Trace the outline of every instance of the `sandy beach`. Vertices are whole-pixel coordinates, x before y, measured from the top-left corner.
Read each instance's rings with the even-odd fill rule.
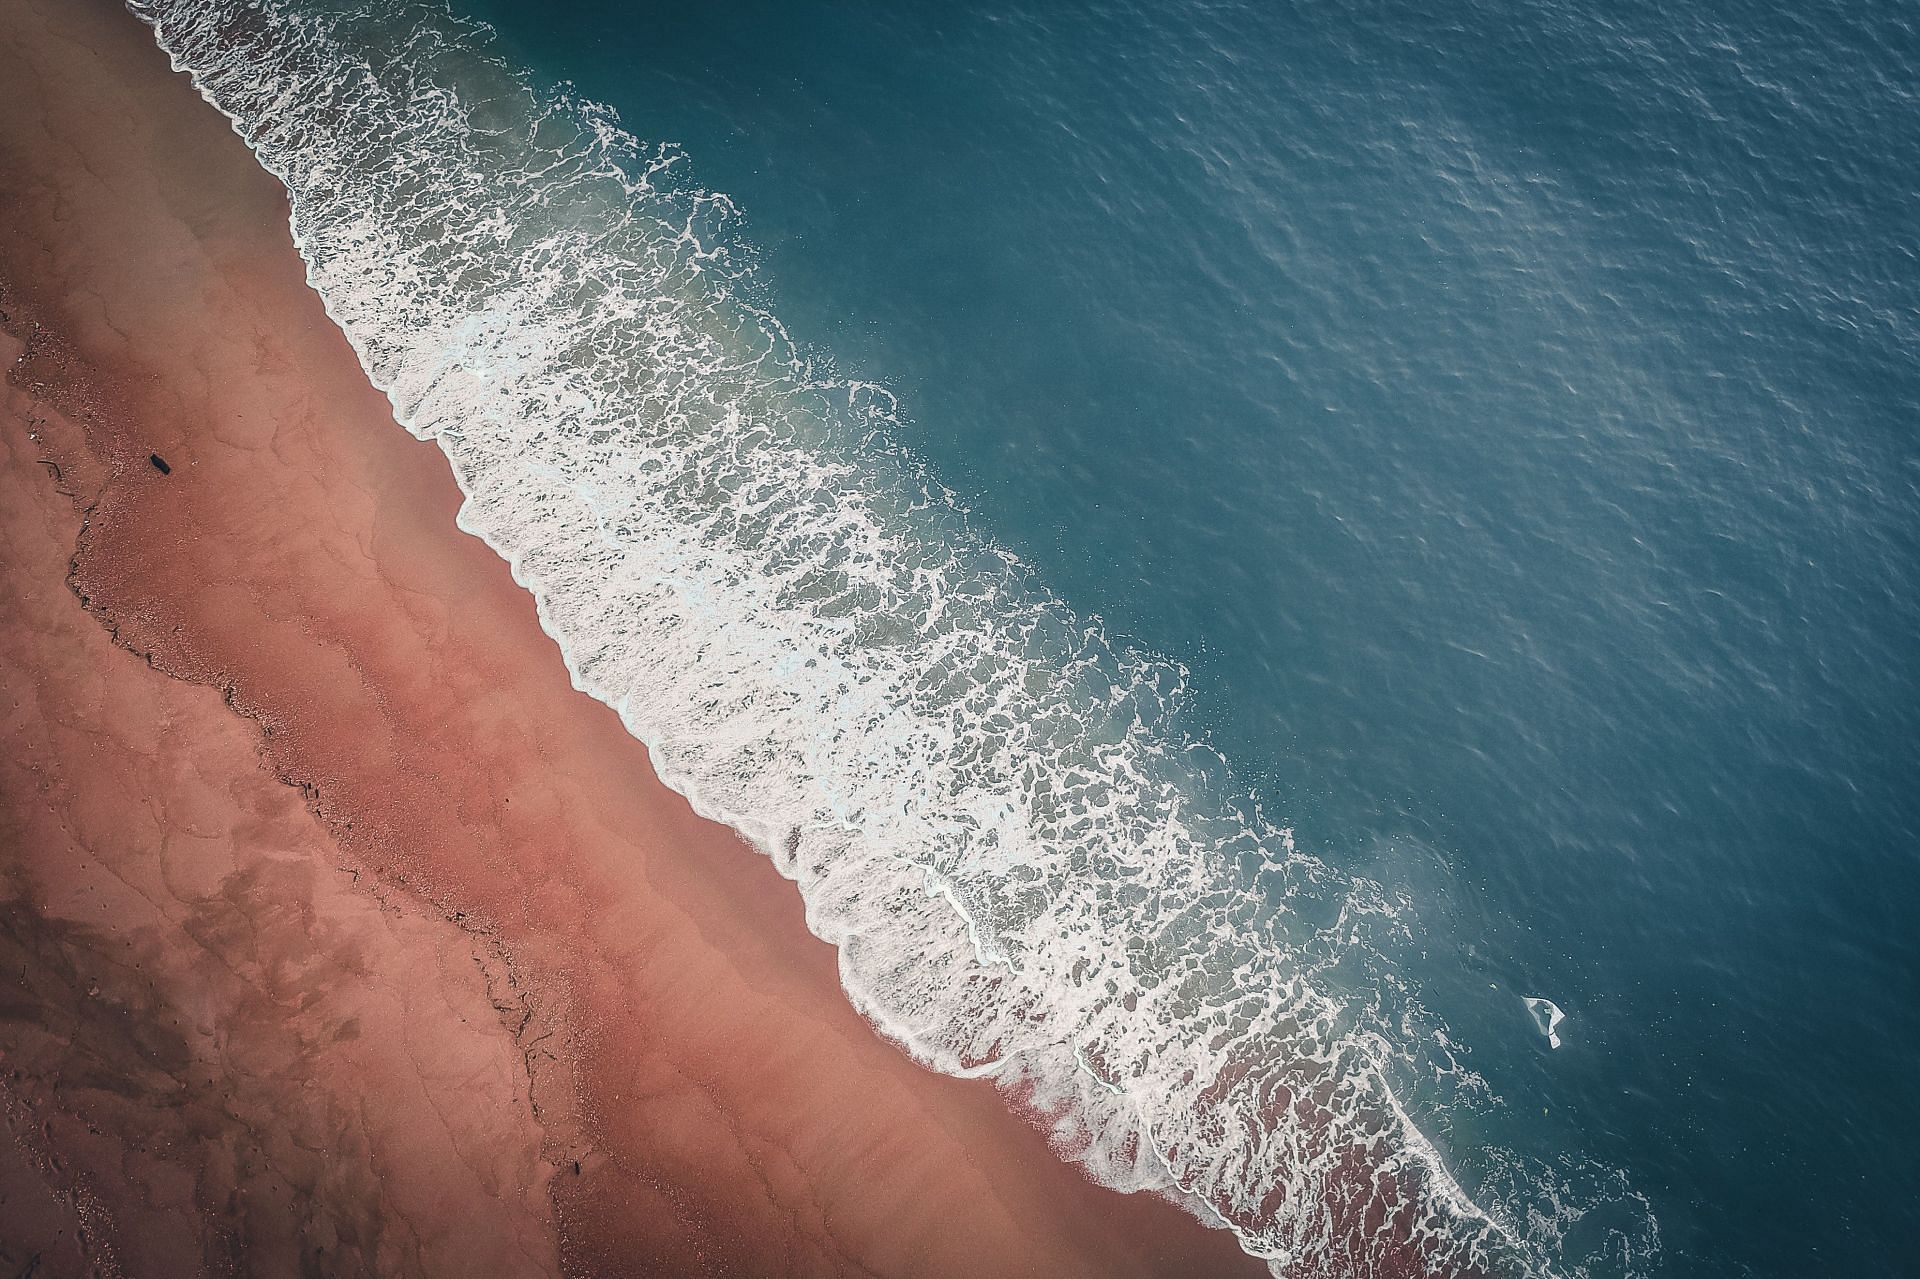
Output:
[[[1265,1273],[1230,1238],[1163,1202],[1101,1190],[1058,1159],[987,1083],[949,1080],[919,1068],[854,1014],[837,985],[834,952],[807,932],[798,895],[765,859],[661,785],[612,712],[579,693],[506,566],[454,524],[459,494],[438,451],[401,431],[307,285],[287,231],[284,193],[129,16],[106,0],[0,2],[0,276],[7,378],[0,476],[0,659],[7,717],[0,773],[0,947],[10,979],[0,1029],[0,1265],[43,1274],[1233,1275]]]

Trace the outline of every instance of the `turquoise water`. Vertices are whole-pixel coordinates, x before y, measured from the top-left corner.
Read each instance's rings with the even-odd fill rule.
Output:
[[[760,5],[666,14],[626,6],[476,7],[502,34],[494,54],[411,0],[140,0],[164,44],[288,187],[309,276],[407,428],[440,444],[468,496],[461,522],[512,560],[584,690],[611,703],[695,804],[746,829],[798,884],[859,1008],[927,1065],[1031,1091],[1067,1151],[1110,1184],[1182,1189],[1290,1275],[1387,1262],[1406,1242],[1310,1210],[1321,1202],[1398,1203],[1437,1258],[1568,1275],[1871,1275],[1913,1271],[1912,1065],[1920,1045],[1915,652],[1920,410],[1920,139],[1911,20],[1889,8],[1405,7]],[[528,96],[514,67],[577,96]]]
[[[1191,669],[1199,720],[1266,807],[1327,858],[1409,893],[1418,923],[1403,952],[1431,1007],[1511,1112],[1440,1142],[1580,1151],[1647,1196],[1670,1275],[1915,1274],[1914,1065],[1920,1050],[1916,541],[1920,541],[1920,52],[1912,9],[1870,4],[1065,5],[740,4],[679,11],[577,2],[539,15],[479,6],[539,71],[616,106],[636,134],[683,143],[702,182],[737,199],[788,329],[901,396],[905,439],[990,531],[1075,606]],[[1518,995],[1548,996],[1567,1012],[1557,1052],[1533,1031]]]

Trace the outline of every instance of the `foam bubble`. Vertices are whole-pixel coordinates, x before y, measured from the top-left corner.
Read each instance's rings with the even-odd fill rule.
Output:
[[[1523,1001],[1538,1031],[1548,1042],[1550,1048],[1557,1049],[1562,1045],[1557,1029],[1564,1020],[1564,1013],[1553,1001],[1538,997],[1523,997]]]

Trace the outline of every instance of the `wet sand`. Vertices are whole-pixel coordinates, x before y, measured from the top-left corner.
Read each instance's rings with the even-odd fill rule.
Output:
[[[0,1263],[50,1274],[257,1274],[1262,1275],[1230,1240],[1159,1200],[1104,1191],[1061,1162],[986,1083],[948,1080],[918,1068],[853,1013],[838,987],[833,950],[806,932],[798,895],[768,862],[664,788],[610,711],[578,693],[506,566],[453,524],[459,496],[439,452],[402,432],[307,286],[287,233],[284,194],[129,17],[104,0],[0,0],[0,268],[10,370],[0,430],[0,622],[7,737],[0,779],[0,953],[9,976],[0,1021]]]

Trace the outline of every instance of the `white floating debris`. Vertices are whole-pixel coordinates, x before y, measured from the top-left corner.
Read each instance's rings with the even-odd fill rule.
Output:
[[[1562,1044],[1557,1032],[1557,1028],[1565,1018],[1562,1010],[1549,999],[1534,997],[1523,997],[1526,1006],[1541,1034],[1547,1038],[1550,1048],[1558,1049]]]

